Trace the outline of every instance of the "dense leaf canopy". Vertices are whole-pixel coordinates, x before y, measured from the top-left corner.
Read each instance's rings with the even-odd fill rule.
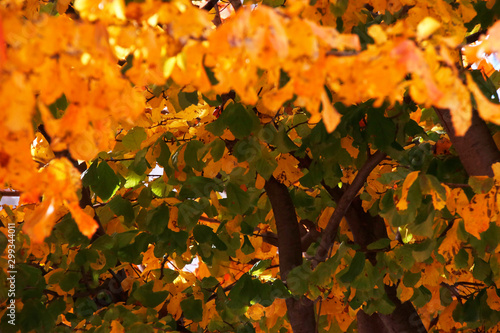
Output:
[[[500,80],[495,53],[500,52],[500,2],[492,0],[265,0],[261,1],[119,0],[2,0],[0,4],[0,195],[21,197],[17,206],[3,205],[0,215],[0,332],[296,332],[496,332],[500,318],[500,114],[499,94]]]

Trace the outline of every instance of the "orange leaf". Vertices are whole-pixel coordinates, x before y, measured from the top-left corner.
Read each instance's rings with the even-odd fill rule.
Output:
[[[337,113],[335,109],[329,100],[327,95],[326,92],[323,92],[321,97],[321,101],[323,106],[322,118],[327,131],[328,132],[330,133],[334,131],[338,124],[339,124],[341,116]]]
[[[487,291],[487,303],[490,308],[495,311],[500,311],[500,298],[497,293],[496,290],[496,288],[488,288]]]
[[[80,208],[78,202],[73,202],[68,205],[68,207],[81,233],[86,236],[90,239],[98,228],[97,222],[90,216],[86,213],[91,211],[93,213],[92,207],[88,206],[84,210]]]
[[[474,82],[470,74],[466,72],[467,76],[467,85],[469,89],[473,94],[477,104],[479,114],[484,120],[492,122],[498,125],[500,124],[500,105],[492,103],[485,97]]]
[[[56,204],[56,200],[52,198],[51,200],[47,200],[30,213],[26,214],[25,221],[23,226],[23,230],[30,238],[33,242],[38,243],[43,242],[44,239],[49,236],[56,221],[55,208]]]
[[[124,333],[125,331],[124,327],[121,324],[118,320],[113,320],[111,323],[111,332],[109,333]]]
[[[3,65],[6,61],[7,60],[6,45],[4,33],[3,28],[3,22],[1,14],[0,17],[0,68],[4,66]]]

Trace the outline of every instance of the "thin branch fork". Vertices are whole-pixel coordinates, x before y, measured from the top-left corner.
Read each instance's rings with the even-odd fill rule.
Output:
[[[22,192],[13,190],[0,190],[0,196],[9,197],[16,197],[20,196]]]
[[[313,260],[313,266],[316,266],[327,259],[327,255],[329,250],[333,244],[341,221],[358,193],[365,183],[366,179],[372,171],[381,161],[385,159],[386,154],[380,151],[378,151],[372,155],[370,155],[368,159],[361,169],[359,170],[352,183],[343,194],[338,202],[335,210],[331,217],[325,230],[323,233],[323,237]]]

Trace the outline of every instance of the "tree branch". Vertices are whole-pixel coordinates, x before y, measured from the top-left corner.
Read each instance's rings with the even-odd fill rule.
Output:
[[[218,2],[218,0],[210,0],[202,7],[200,8],[203,10],[210,11]]]
[[[325,230],[320,244],[313,260],[313,267],[327,259],[327,255],[330,248],[333,244],[339,226],[342,219],[347,212],[352,202],[364,184],[367,178],[371,172],[386,156],[384,152],[378,151],[375,154],[371,155],[361,169],[359,170],[352,183],[344,193],[338,202],[335,210],[331,217]]]
[[[240,0],[229,0],[229,1],[236,12],[240,7],[241,9],[242,5],[242,4]]]

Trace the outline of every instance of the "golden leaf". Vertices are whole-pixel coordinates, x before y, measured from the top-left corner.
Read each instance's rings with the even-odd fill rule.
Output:
[[[417,29],[417,39],[421,41],[422,40],[426,39],[436,31],[441,25],[437,20],[431,17],[426,17],[418,24]]]
[[[396,208],[399,210],[406,210],[408,207],[408,203],[407,198],[409,189],[418,177],[419,173],[419,171],[414,171],[407,176],[403,184],[402,191],[402,196],[398,203],[397,202]]]
[[[470,204],[463,209],[460,214],[464,220],[465,230],[472,235],[479,239],[481,238],[480,234],[488,229],[491,220],[488,211],[488,201],[486,197],[487,194],[476,194],[471,200]]]
[[[111,329],[110,333],[124,333],[125,331],[125,329],[119,321],[120,320],[113,320],[111,323]]]

